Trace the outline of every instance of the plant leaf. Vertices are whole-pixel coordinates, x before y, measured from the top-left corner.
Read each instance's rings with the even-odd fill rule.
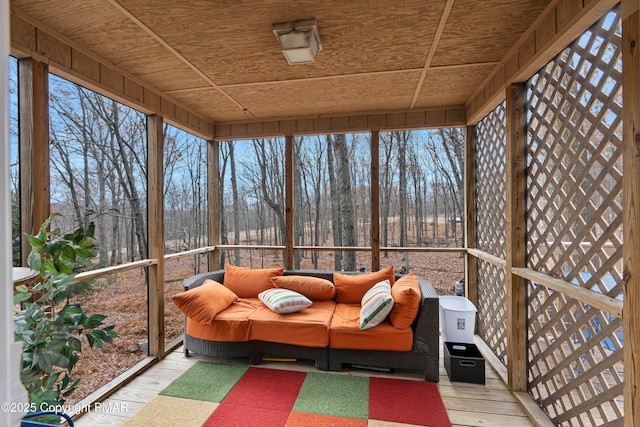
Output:
[[[29,300],[32,296],[33,295],[29,292],[20,292],[16,294],[15,294],[13,298],[13,300],[14,304],[18,304],[25,301]]]
[[[27,234],[26,236],[29,243],[31,247],[35,249],[39,249],[43,248],[44,244],[43,240],[35,236]]]
[[[82,345],[81,341],[77,338],[73,337],[70,337],[68,340],[68,344],[71,349],[75,351],[80,352],[82,351]]]
[[[92,220],[92,222],[90,222],[88,228],[86,232],[86,236],[90,238],[93,238],[95,234],[95,224]]]
[[[47,259],[44,263],[43,265],[45,269],[46,270],[54,273],[58,273],[60,272],[57,267],[55,262],[51,259]]]
[[[15,290],[21,293],[29,292],[29,290],[28,286],[23,284],[24,285],[21,285],[15,286]]]
[[[28,258],[27,263],[30,268],[34,270],[39,271],[41,270],[41,258],[40,254],[36,251],[33,251],[29,254]]]
[[[77,256],[84,259],[89,259],[94,257],[93,252],[92,252],[87,249],[79,248],[75,250]]]
[[[63,259],[69,262],[76,262],[76,250],[71,247],[72,246],[63,246],[61,255]]]

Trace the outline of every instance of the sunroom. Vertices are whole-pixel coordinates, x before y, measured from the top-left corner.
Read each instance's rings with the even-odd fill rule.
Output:
[[[77,300],[119,323],[120,342],[95,354],[81,375],[100,379],[77,397],[91,406],[181,346],[182,318],[170,301],[187,276],[232,265],[374,272],[388,265],[426,277],[441,294],[454,293],[454,282],[464,283],[463,293],[478,307],[475,340],[498,377],[536,425],[640,425],[639,369],[636,346],[639,342],[640,268],[638,201],[640,194],[640,53],[640,0],[436,0],[323,2],[270,0],[262,2],[1,0],[2,53],[10,60],[2,65],[2,124],[3,158],[2,221],[6,238],[0,269],[7,284],[12,270],[26,266],[30,243],[20,235],[33,234],[54,211],[62,229],[95,222],[99,250],[89,269],[78,274]],[[2,403],[20,400],[19,347],[6,344],[1,353]],[[4,288],[1,340],[12,344],[13,285]],[[286,35],[308,29],[305,49],[288,50]],[[21,415],[2,412],[2,425],[16,424]],[[98,365],[116,365],[106,376]]]

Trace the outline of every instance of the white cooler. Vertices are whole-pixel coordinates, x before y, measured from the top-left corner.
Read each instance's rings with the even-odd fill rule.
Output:
[[[477,310],[473,303],[465,297],[457,296],[440,296],[439,301],[440,325],[443,342],[464,343],[474,344],[475,315]]]

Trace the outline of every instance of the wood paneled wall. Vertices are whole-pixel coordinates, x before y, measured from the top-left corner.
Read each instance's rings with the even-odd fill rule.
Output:
[[[246,139],[265,137],[274,137],[286,135],[355,132],[375,131],[389,129],[397,129],[464,126],[466,122],[466,112],[464,107],[460,106],[435,110],[399,112],[384,114],[368,114],[332,117],[233,123],[216,123],[214,132],[217,140]]]

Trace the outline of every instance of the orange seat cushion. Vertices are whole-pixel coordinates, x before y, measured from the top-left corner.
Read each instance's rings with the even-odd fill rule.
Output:
[[[271,280],[273,277],[282,276],[284,268],[262,269],[249,269],[228,264],[225,268],[225,272],[223,284],[235,293],[238,297],[245,298],[256,298],[260,292],[273,287]]]
[[[421,293],[418,278],[414,274],[409,273],[396,281],[391,289],[391,294],[394,301],[394,305],[389,315],[389,320],[394,327],[402,329],[410,328],[416,317],[421,303]]]
[[[334,301],[317,301],[312,305],[298,312],[285,314],[279,314],[272,311],[264,305],[253,312],[250,316],[250,326],[249,339],[312,347],[326,347],[329,343],[328,330],[336,305]]]
[[[193,289],[173,295],[172,299],[177,308],[190,318],[198,322],[206,325],[210,324],[216,315],[231,305],[238,297],[235,293],[219,283],[209,279],[207,279],[199,286]]]
[[[412,349],[413,337],[413,332],[412,328],[404,329],[395,328],[388,319],[376,326],[365,330],[360,330],[360,304],[337,304],[334,312],[329,331],[329,348],[342,349],[387,351],[409,351]]]
[[[393,285],[395,281],[394,271],[393,266],[389,266],[376,272],[361,274],[349,274],[333,273],[333,279],[336,289],[336,303],[360,303],[365,293],[377,283],[386,279]]]
[[[314,301],[323,300],[333,300],[335,296],[336,292],[335,286],[331,281],[317,277],[294,275],[285,276],[273,277],[271,280],[275,287],[280,288],[288,289],[299,293]]]
[[[232,304],[226,309],[216,315],[210,325],[206,325],[197,322],[192,319],[187,318],[186,332],[191,336],[199,339],[226,342],[240,342],[249,340],[250,315],[257,309],[265,306],[256,298],[249,298],[245,299],[240,299]]]

